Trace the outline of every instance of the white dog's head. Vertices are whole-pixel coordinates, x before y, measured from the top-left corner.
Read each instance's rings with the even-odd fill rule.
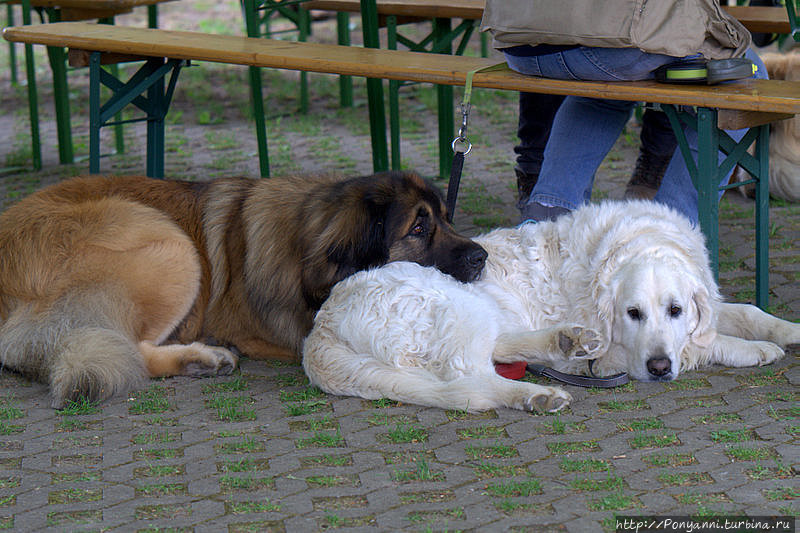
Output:
[[[689,349],[691,343],[696,347],[708,346],[714,339],[716,332],[709,292],[704,282],[693,272],[665,259],[644,260],[640,258],[625,262],[615,271],[606,290],[602,292],[600,307],[607,320],[610,348],[607,361],[598,361],[600,368],[626,370],[632,378],[643,381],[668,381],[677,378],[682,367],[688,366],[686,359],[699,350]]]

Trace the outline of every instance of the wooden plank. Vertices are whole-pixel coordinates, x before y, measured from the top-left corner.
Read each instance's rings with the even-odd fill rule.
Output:
[[[721,109],[718,114],[718,124],[721,129],[733,130],[758,126],[771,123],[780,120],[790,119],[795,116],[791,114],[787,114],[765,113],[753,111],[741,111]]]
[[[485,0],[452,0],[448,1],[438,0],[377,0],[376,4],[379,15],[403,15],[428,19],[439,17],[444,18],[457,18],[481,20],[485,4]],[[312,0],[301,4],[302,8],[342,12],[360,12],[360,0]]]
[[[134,7],[159,4],[161,3],[176,0],[30,0],[33,7],[52,7],[97,10],[109,10],[118,12],[129,11]],[[11,0],[9,3],[19,4],[21,0]]]
[[[296,42],[189,32],[102,25],[77,22],[66,22],[42,25],[5,28],[3,35],[8,41],[69,47],[77,49],[286,69],[463,86],[468,72],[496,64],[494,59]],[[522,75],[506,69],[475,74],[473,83],[475,87],[557,94],[774,113],[800,114],[800,82],[779,80],[745,80],[712,86],[660,84],[656,82],[601,82],[553,80]]]
[[[481,20],[486,0],[376,0],[378,13],[382,15],[407,15],[429,19],[435,17]],[[741,22],[749,31],[755,32],[789,34],[791,30],[786,9],[780,6],[722,6],[726,11]],[[305,8],[341,12],[360,12],[360,0],[311,0],[300,5]]]
[[[774,7],[768,6],[722,6],[725,10],[744,25],[749,31],[754,32],[788,34],[791,32],[787,11],[785,7],[778,6]]]

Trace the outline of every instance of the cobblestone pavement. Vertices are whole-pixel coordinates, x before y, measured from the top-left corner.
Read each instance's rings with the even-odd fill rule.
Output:
[[[60,412],[50,408],[45,387],[5,371],[0,374],[0,527],[20,531],[359,531],[611,531],[616,515],[798,515],[799,350],[768,367],[739,370],[719,368],[687,373],[674,383],[633,383],[610,391],[566,387],[576,400],[566,412],[551,417],[502,409],[476,414],[325,395],[307,384],[301,368],[244,360],[235,376],[202,380],[176,378],[153,381],[149,387],[99,405],[76,404]],[[202,65],[182,74],[168,128],[167,174],[200,179],[226,174],[257,175],[253,129],[247,117],[246,71]],[[270,145],[275,173],[335,169],[357,173],[370,172],[369,141],[363,100],[351,111],[338,111],[334,80],[312,77],[312,114],[271,119]],[[493,93],[476,99],[472,141],[477,145],[467,161],[456,226],[469,234],[516,221],[511,169],[516,97]],[[790,320],[800,320],[800,206],[774,201],[771,206],[771,311]],[[721,220],[721,289],[731,301],[753,300],[752,201],[730,193],[723,201]],[[45,168],[41,171],[15,170],[0,174],[0,209],[39,187],[85,171],[86,162],[59,166],[56,161],[47,69],[41,82]],[[4,71],[0,99],[0,163],[28,165],[24,89],[12,88]],[[620,196],[636,155],[637,126],[634,121],[598,174],[595,198]],[[409,166],[431,175],[437,166],[430,119],[405,124],[403,150]],[[143,172],[144,133],[132,126],[125,154],[103,159],[103,169],[114,173]],[[85,141],[85,83],[76,72],[72,99],[77,145]],[[411,88],[404,114],[433,116],[430,94]],[[276,97],[284,106],[291,105],[294,89]],[[273,92],[277,82],[295,79],[286,74],[270,78]],[[221,81],[208,88],[206,76]]]

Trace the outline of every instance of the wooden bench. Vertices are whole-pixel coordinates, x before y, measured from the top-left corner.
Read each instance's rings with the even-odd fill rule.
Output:
[[[280,41],[267,39],[68,22],[43,25],[5,28],[2,36],[13,42],[68,47],[71,61],[75,66],[88,64],[90,71],[90,172],[99,173],[99,130],[112,116],[130,102],[146,112],[148,126],[147,173],[152,176],[163,177],[164,139],[164,120],[180,69],[188,61],[205,61],[250,66],[463,86],[469,73],[495,64],[494,59],[309,43]],[[748,80],[713,86],[668,85],[651,82],[599,82],[554,80],[520,75],[506,68],[474,74],[473,87],[658,103],[670,117],[682,150],[687,148],[680,120],[698,131],[699,153],[696,161],[688,156],[687,163],[698,191],[698,206],[700,225],[708,239],[713,265],[717,264],[718,230],[718,185],[722,176],[738,163],[756,177],[756,277],[757,303],[763,307],[767,304],[768,184],[768,123],[800,114],[800,82],[777,80]],[[100,64],[144,59],[144,65],[125,83],[100,68]],[[738,129],[751,128],[740,143],[736,143],[721,129]],[[113,94],[105,104],[100,103],[100,84],[110,87]],[[718,150],[730,154],[722,163],[718,163]],[[749,155],[746,148],[756,142],[755,155]]]
[[[147,6],[149,27],[157,27],[157,5],[170,0],[5,0],[0,3],[7,3],[9,24],[12,25],[13,15],[11,4],[20,4],[22,9],[22,24],[31,25],[31,9],[35,8],[51,22],[95,20],[112,23],[115,16],[132,12],[134,8]],[[63,47],[58,46],[48,48],[48,56],[53,76],[53,87],[59,155],[60,163],[72,163],[74,158],[69,109],[66,58]],[[31,48],[27,45],[25,51],[26,75],[27,79],[33,167],[38,170],[41,166],[41,148],[39,130],[38,99],[34,60]],[[121,125],[116,128],[117,152],[123,152],[124,148]],[[12,68],[12,80],[16,77],[16,60],[12,42],[9,54]]]

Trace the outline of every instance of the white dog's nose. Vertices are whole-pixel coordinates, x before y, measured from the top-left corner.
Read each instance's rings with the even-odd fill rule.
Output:
[[[647,371],[653,376],[657,378],[662,378],[671,373],[671,362],[669,358],[661,356],[659,357],[651,357],[647,362]]]

